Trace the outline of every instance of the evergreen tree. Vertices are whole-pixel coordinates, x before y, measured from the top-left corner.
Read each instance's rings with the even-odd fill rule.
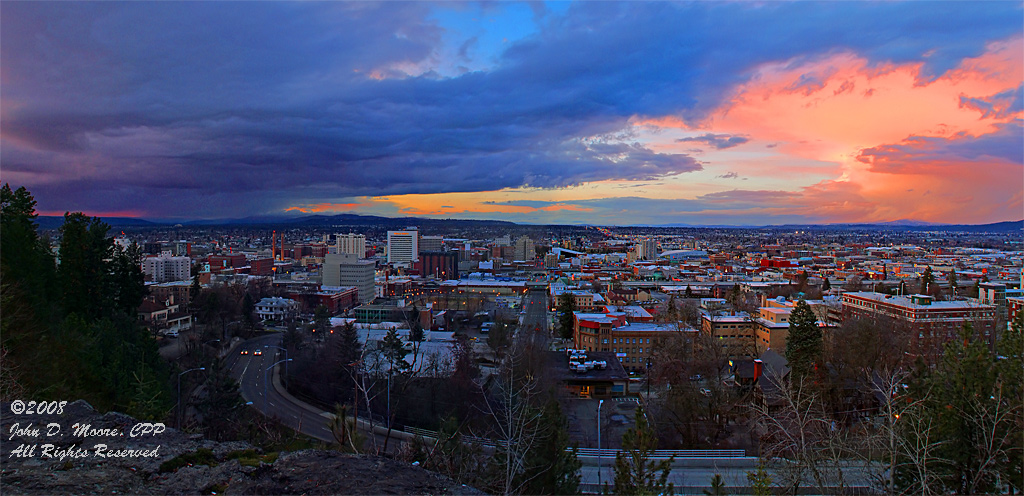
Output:
[[[545,405],[540,418],[540,431],[533,447],[526,455],[526,471],[519,476],[526,479],[522,486],[524,494],[556,494],[561,495],[578,494],[579,490],[581,462],[577,458],[574,448],[570,451],[568,423],[556,399],[551,398]]]
[[[705,495],[712,496],[727,496],[727,491],[726,493],[724,482],[721,475],[716,473],[712,478],[711,482],[711,486],[710,490],[706,489],[703,491]]]
[[[757,471],[747,472],[747,479],[752,490],[752,494],[756,496],[770,496],[773,494],[772,489],[772,479],[765,469],[763,463],[758,465]]]
[[[821,289],[822,292],[826,292],[831,290],[831,285],[829,280],[828,277],[824,277]]]
[[[61,291],[61,301],[66,312],[79,314],[89,320],[97,319],[107,314],[113,308],[111,296],[108,291],[110,286],[110,275],[106,261],[111,258],[113,245],[112,238],[106,237],[109,227],[97,218],[85,216],[81,213],[68,213],[60,230],[61,237],[59,257],[60,261],[57,273]]]
[[[197,408],[201,416],[204,433],[209,438],[222,441],[235,439],[241,427],[237,420],[241,413],[241,407],[245,404],[240,394],[238,382],[230,376],[230,372],[222,359],[217,359],[207,368],[205,386],[205,392],[198,404]]]
[[[789,331],[786,341],[786,350],[785,355],[793,374],[794,379],[806,376],[815,371],[822,358],[822,333],[817,324],[817,319],[809,305],[804,300],[800,300],[792,312],[789,321]]]
[[[189,300],[189,304],[190,308],[195,308],[196,304],[200,297],[201,289],[201,285],[199,279],[199,274],[197,273],[192,276],[192,283],[190,287]]]
[[[47,243],[39,237],[37,230],[35,206],[36,202],[30,193],[23,186],[14,191],[5,183],[0,189],[0,270],[5,285],[12,288],[17,286],[17,293],[26,299],[23,302],[44,313],[53,295],[55,284],[55,266],[53,256]]]
[[[560,297],[560,302],[557,310],[560,312],[559,321],[560,336],[565,339],[572,339],[574,332],[574,312],[576,311],[575,298],[571,292],[565,291]]]
[[[411,366],[405,359],[411,350],[406,349],[402,340],[397,333],[397,328],[391,327],[386,334],[380,344],[383,355],[387,360],[390,368],[389,373],[400,373],[405,371]]]
[[[340,345],[338,351],[340,362],[346,366],[358,360],[361,355],[361,345],[358,339],[358,335],[355,326],[351,321],[348,321],[341,327],[339,339]]]
[[[248,292],[246,292],[242,301],[242,317],[245,324],[246,328],[250,330],[255,329],[256,325],[256,319],[255,312],[256,304],[252,295]]]
[[[112,299],[112,312],[119,312],[134,318],[139,307],[148,291],[145,285],[144,276],[140,269],[142,260],[141,251],[137,244],[133,242],[124,250],[113,250],[109,265],[108,293]]]
[[[690,285],[687,285],[684,295],[685,298],[689,299],[694,297],[693,291]]]
[[[326,306],[321,304],[316,307],[314,311],[314,331],[318,333],[321,336],[325,336],[330,329],[330,311]]]
[[[1004,385],[999,400],[1004,408],[1011,412],[1010,428],[1017,442],[1007,447],[1005,457],[998,463],[999,478],[1011,488],[1011,492],[1024,493],[1024,442],[1020,442],[1024,434],[1024,312],[1020,312],[1011,324],[1010,329],[1003,333],[997,348],[999,357],[996,365],[1000,384]]]
[[[926,388],[932,393],[926,400],[924,413],[926,420],[937,427],[936,437],[945,441],[937,447],[935,457],[943,462],[933,464],[934,470],[932,476],[940,482],[946,491],[958,494],[978,494],[996,491],[1001,481],[1001,472],[1011,477],[1020,471],[1019,464],[1013,469],[1006,462],[1012,459],[1020,460],[1021,416],[1020,392],[1010,391],[1021,387],[1019,382],[1007,389],[1007,381],[1021,378],[1020,349],[1007,350],[1017,356],[1003,360],[1011,364],[1004,368],[994,358],[985,341],[976,336],[971,325],[966,324],[959,338],[949,342],[939,366],[928,377],[923,386],[911,388],[919,390]],[[1004,344],[1020,344],[1019,335],[1012,335]]]
[[[809,277],[806,270],[802,270],[798,277],[797,284],[797,290],[801,292],[806,292],[807,284]]]
[[[925,270],[921,277],[920,293],[925,294],[929,294],[933,291],[935,280],[934,275],[930,266],[927,266]]]
[[[955,296],[956,292],[959,288],[958,283],[957,276],[955,268],[952,268],[948,276],[948,280],[949,284],[954,296]]]
[[[635,427],[626,431],[622,437],[622,451],[617,453],[614,468],[614,493],[622,495],[644,495],[669,494],[673,493],[673,484],[667,482],[674,457],[658,462],[649,460],[653,452],[657,448],[658,438],[648,422],[644,409],[641,405],[635,412]]]

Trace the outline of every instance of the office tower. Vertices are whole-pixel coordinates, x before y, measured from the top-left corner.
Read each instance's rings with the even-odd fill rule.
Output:
[[[375,296],[374,278],[375,272],[375,262],[371,260],[366,260],[352,254],[341,254],[327,253],[323,265],[323,285],[345,287],[352,286],[357,288],[358,297],[360,302],[365,303],[373,300]]]
[[[388,263],[412,262],[418,259],[418,248],[419,234],[417,230],[406,230],[402,231],[388,231],[388,252],[387,259]]]

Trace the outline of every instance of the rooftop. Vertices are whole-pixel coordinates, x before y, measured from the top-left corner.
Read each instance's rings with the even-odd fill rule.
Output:
[[[872,300],[881,303],[914,309],[928,309],[965,310],[981,308],[993,308],[991,305],[981,304],[971,301],[933,301],[929,304],[923,305],[912,302],[912,297],[927,297],[924,295],[898,296],[887,295],[883,293],[869,292],[849,292],[842,295],[844,298],[848,296],[862,298]]]

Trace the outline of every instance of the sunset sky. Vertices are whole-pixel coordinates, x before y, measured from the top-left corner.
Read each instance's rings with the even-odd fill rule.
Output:
[[[746,225],[914,220],[948,223],[982,223],[1024,219],[1024,11],[1022,2],[539,2],[434,3],[302,2],[20,2],[0,1],[0,181],[31,190],[43,215],[79,210],[93,215],[175,219],[346,213],[510,220],[531,223]]]

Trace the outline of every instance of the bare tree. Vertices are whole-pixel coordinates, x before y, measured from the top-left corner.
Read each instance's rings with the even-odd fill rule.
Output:
[[[494,489],[501,494],[508,495],[519,494],[528,481],[521,477],[527,467],[527,456],[538,437],[538,423],[541,417],[541,411],[532,405],[532,399],[539,393],[539,383],[527,367],[526,361],[527,349],[518,339],[494,379],[495,394],[491,397],[485,396],[485,413],[493,419],[497,436],[498,451],[495,457],[501,472],[494,484]]]
[[[870,381],[874,392],[880,403],[879,421],[876,428],[866,438],[867,455],[880,454],[886,463],[869,465],[869,471],[881,491],[887,494],[933,494],[934,487],[930,467],[940,462],[936,457],[936,451],[943,441],[935,439],[935,428],[931,419],[921,415],[928,396],[915,399],[906,394],[910,373],[902,369],[886,369],[871,373]]]
[[[804,378],[798,378],[791,384],[772,375],[767,375],[763,378],[770,382],[774,392],[763,403],[754,405],[755,422],[762,435],[761,455],[775,467],[779,482],[795,495],[808,478],[820,492],[827,493],[829,487],[845,486],[842,460],[849,458],[849,441],[840,424],[829,418],[823,409],[820,396]]]

